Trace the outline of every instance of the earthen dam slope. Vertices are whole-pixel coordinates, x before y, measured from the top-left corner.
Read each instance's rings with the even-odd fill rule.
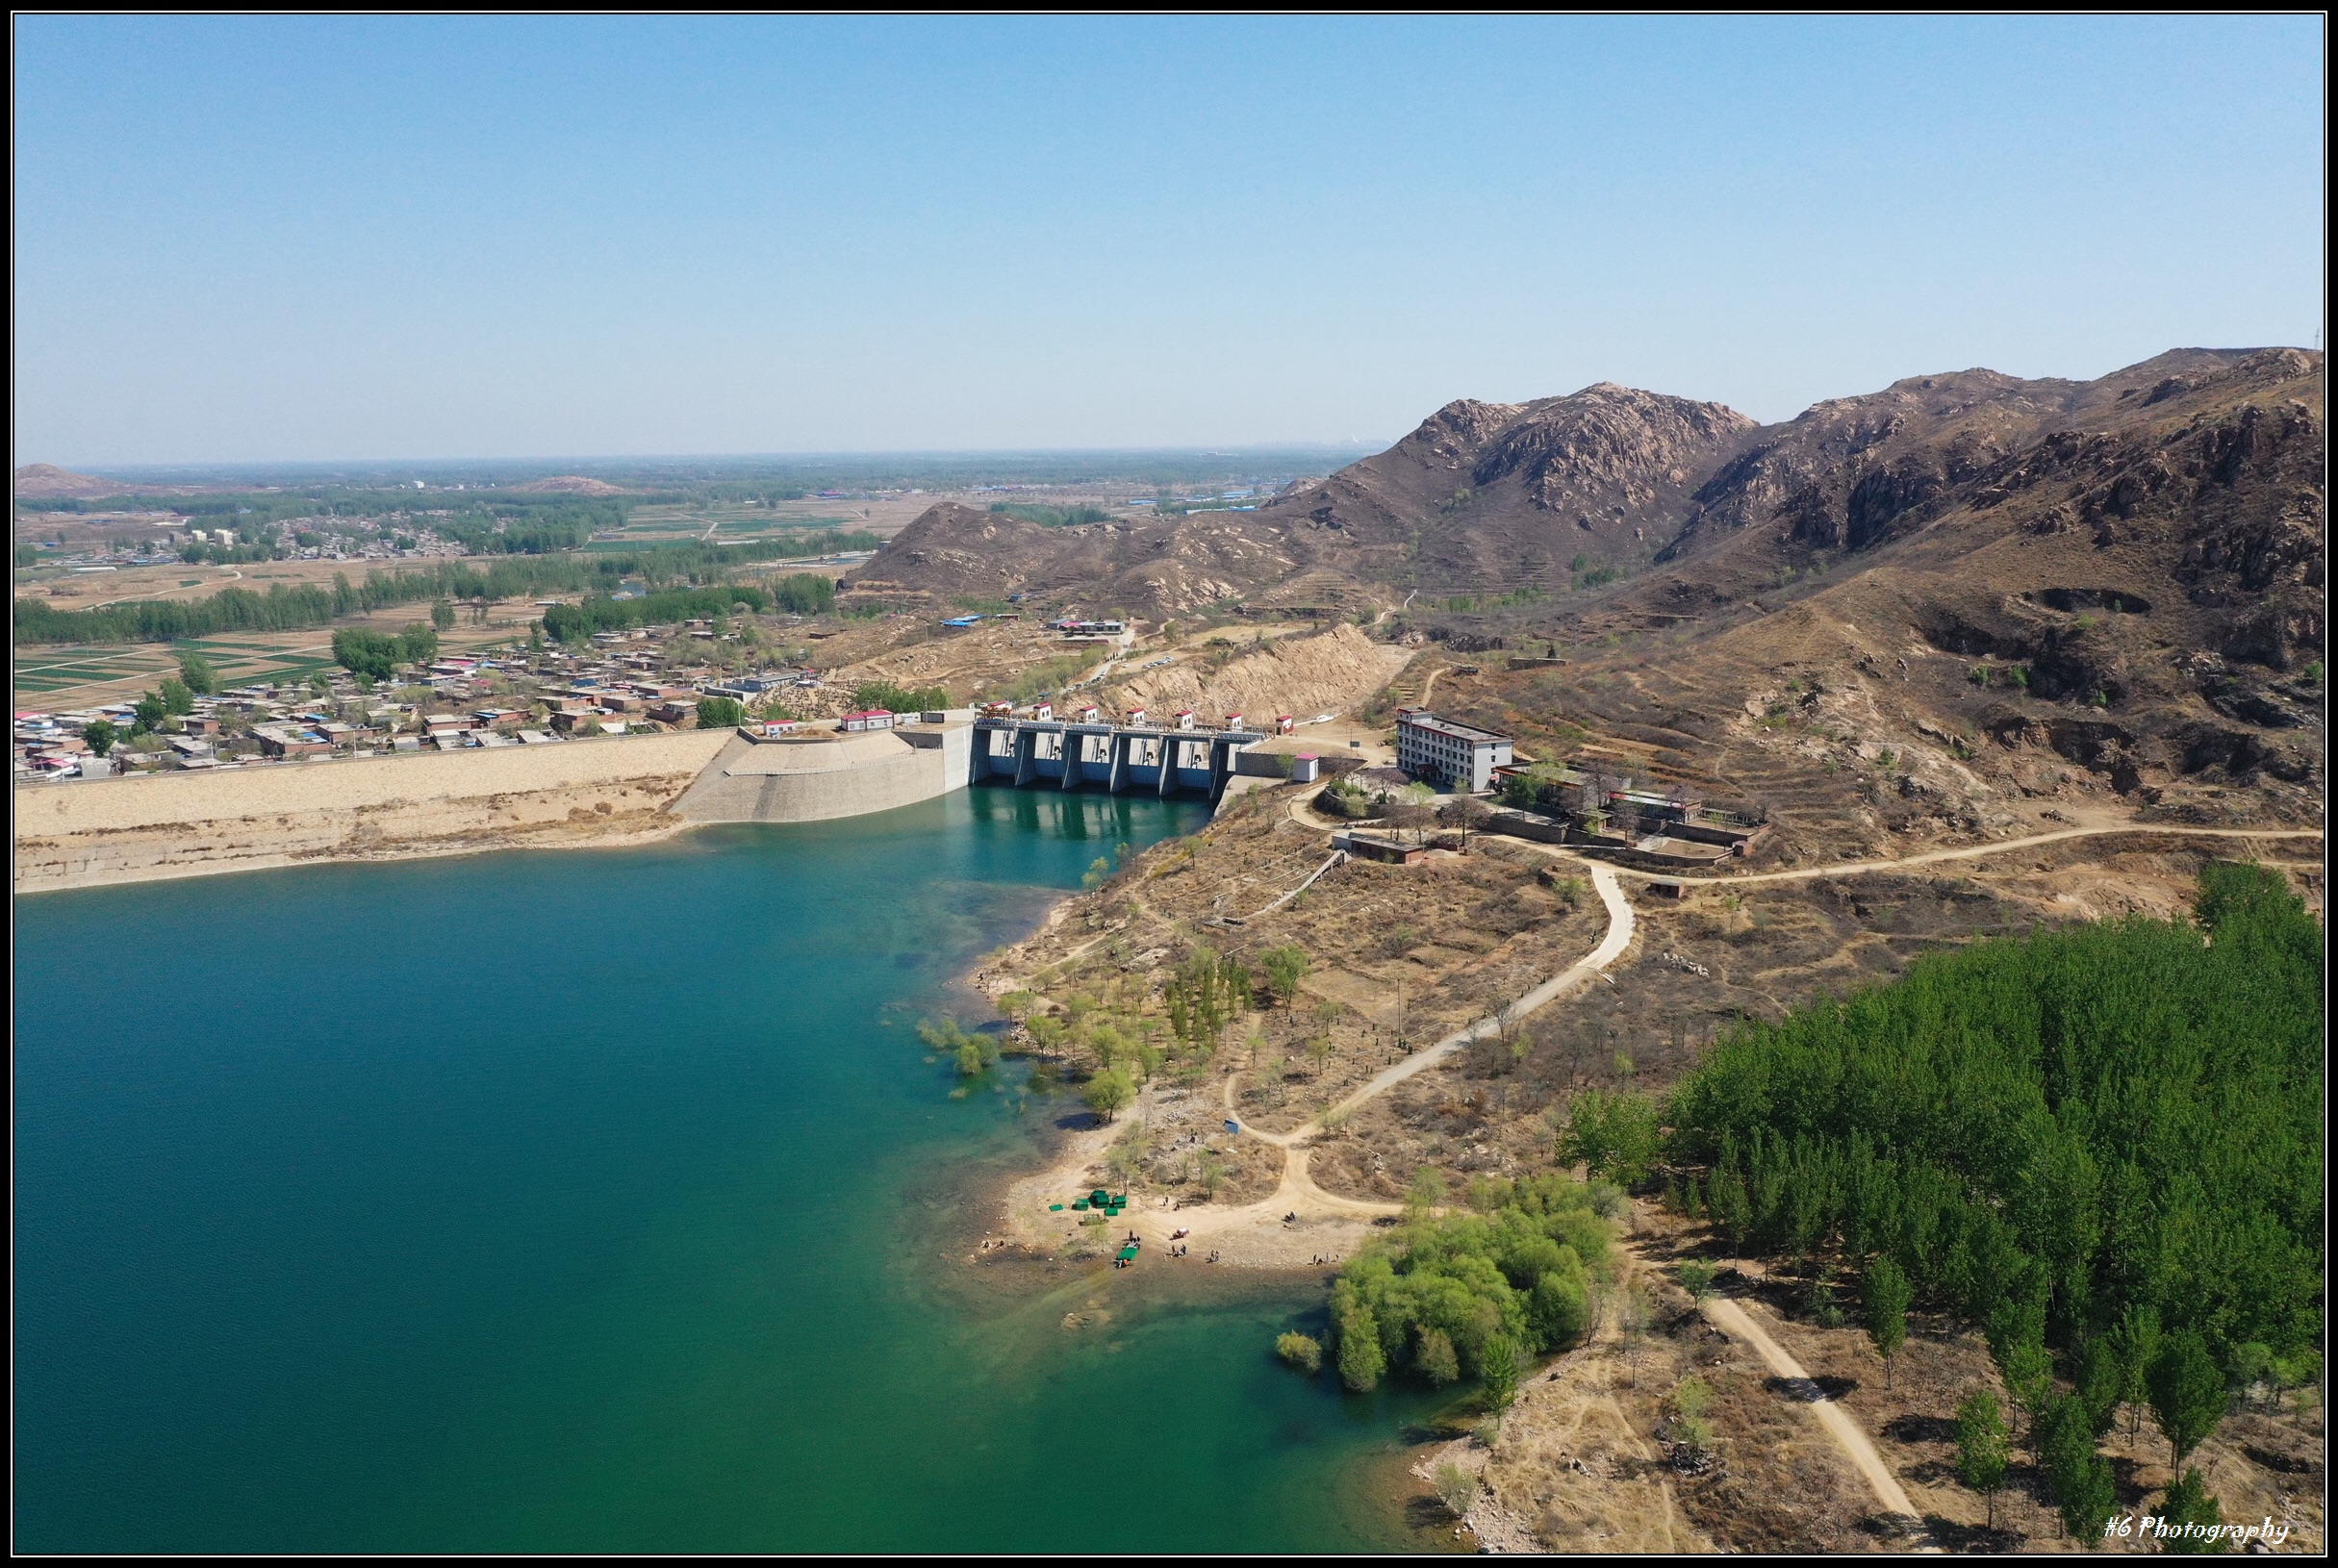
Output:
[[[339,860],[400,859],[520,847],[539,848],[642,842],[707,823],[812,822],[866,814],[928,800],[967,785],[972,756],[970,715],[945,724],[757,744],[735,730],[695,731],[409,756],[325,761],[17,787],[14,796],[14,888],[18,894]]]
[[[400,859],[504,848],[612,844],[655,838],[689,825],[668,810],[731,739],[730,732],[684,732],[422,755],[314,762],[59,784],[18,785],[13,794],[14,888],[18,894],[339,860]]]

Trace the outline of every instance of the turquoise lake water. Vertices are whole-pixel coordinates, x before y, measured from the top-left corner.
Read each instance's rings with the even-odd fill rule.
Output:
[[[38,897],[15,905],[15,1544],[20,1551],[1433,1550],[1385,1499],[1416,1405],[1385,1394],[1359,1401],[1274,1364],[1272,1336],[1320,1318],[1321,1287],[1233,1277],[1182,1265],[1056,1275],[962,1264],[976,1193],[1032,1155],[1034,1128],[1073,1107],[985,1089],[955,1102],[912,1033],[978,953],[1026,930],[1100,852],[1200,825],[1198,804],[984,789],[839,824],[706,829],[658,847],[297,870]],[[1102,1310],[1098,1328],[1059,1328],[1071,1309]]]

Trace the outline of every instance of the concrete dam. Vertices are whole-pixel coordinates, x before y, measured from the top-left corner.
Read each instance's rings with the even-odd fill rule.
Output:
[[[1267,737],[1245,730],[1198,730],[1014,719],[978,719],[962,709],[932,722],[904,723],[891,729],[846,733],[825,731],[772,737],[741,735],[728,742],[671,810],[693,823],[824,821],[881,811],[932,798],[978,782],[1064,790],[1086,788],[1164,796],[1187,791],[1216,801],[1233,775],[1270,767],[1264,756],[1244,767],[1247,749]]]

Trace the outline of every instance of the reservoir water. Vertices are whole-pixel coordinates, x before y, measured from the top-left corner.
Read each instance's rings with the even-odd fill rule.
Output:
[[[15,1546],[24,1551],[1388,1550],[1433,1546],[1382,1499],[1414,1407],[1387,1395],[1355,1401],[1271,1361],[1272,1336],[1320,1311],[1321,1288],[1233,1278],[1183,1264],[1058,1275],[965,1266],[969,1194],[1031,1152],[1033,1128],[1072,1107],[1019,1092],[1012,1066],[961,1100],[916,1045],[915,1021],[952,1006],[951,979],[1024,928],[1102,852],[1200,825],[1198,804],[982,789],[884,815],[811,826],[714,828],[650,847],[303,869],[38,897],[16,903],[14,1109]]]

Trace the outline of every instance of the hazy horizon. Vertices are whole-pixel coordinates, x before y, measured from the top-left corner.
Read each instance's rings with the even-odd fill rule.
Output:
[[[2085,380],[2180,345],[2320,344],[2323,285],[2321,17],[17,17],[15,33],[14,461],[81,468],[653,461],[1381,446],[1456,397],[1522,402],[1606,380],[1730,406],[1766,423],[1906,377],[1976,367]]]

